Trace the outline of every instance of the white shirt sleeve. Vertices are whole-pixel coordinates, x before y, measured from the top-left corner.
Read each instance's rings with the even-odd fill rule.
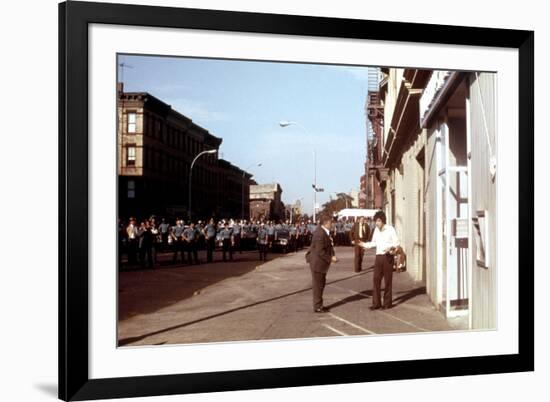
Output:
[[[365,242],[364,244],[364,248],[372,248],[376,247],[376,242],[378,241],[378,237],[379,231],[377,227],[374,231],[372,238],[370,242]]]

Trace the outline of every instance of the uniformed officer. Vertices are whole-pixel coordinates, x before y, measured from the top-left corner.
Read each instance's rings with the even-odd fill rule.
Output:
[[[198,258],[197,247],[197,235],[194,223],[192,221],[187,228],[183,231],[183,236],[185,243],[185,247],[187,251],[187,259],[190,264],[199,264]]]
[[[294,225],[290,224],[288,229],[289,231],[290,238],[289,245],[289,249],[294,252],[297,252],[297,243],[298,245],[297,238],[297,225]]]
[[[273,223],[273,221],[269,221],[269,222],[266,229],[267,230],[268,238],[268,247],[271,248],[273,247],[273,243],[275,236],[275,227]]]
[[[241,252],[242,254],[241,245],[241,229],[242,229],[241,225],[239,221],[235,221],[232,228],[233,234],[233,241],[235,250],[238,250],[240,254]]]
[[[226,256],[227,253],[229,253],[229,258],[232,262],[233,258],[233,238],[232,231],[230,228],[228,223],[225,223],[225,225],[223,229],[222,229],[220,233],[222,241],[222,245],[223,259],[224,262],[227,261]]]
[[[267,259],[268,243],[269,242],[268,237],[268,232],[263,223],[259,227],[258,231],[257,240],[257,245],[259,252],[259,256],[261,261],[265,261]]]
[[[170,229],[170,225],[166,220],[165,218],[162,218],[161,223],[160,223],[158,228],[161,239],[161,243],[162,243],[161,247],[163,251],[167,249],[168,244],[168,240]]]
[[[352,220],[350,219],[348,219],[344,225],[344,233],[345,245],[348,246],[351,244],[350,237],[350,233],[352,229],[354,224]]]
[[[303,221],[301,221],[298,228],[298,246],[300,249],[304,247],[305,246],[306,228],[306,227]]]
[[[210,219],[209,223],[208,223],[204,229],[204,234],[206,242],[207,258],[207,262],[213,262],[213,253],[215,249],[215,241],[217,232],[215,222],[214,224],[214,219]]]
[[[146,263],[148,268],[153,268],[152,247],[153,249],[153,236],[151,232],[149,222],[144,220],[138,229],[138,239],[140,262],[142,268],[145,268]]]
[[[196,246],[197,250],[203,250],[205,247],[204,226],[203,220],[199,220],[195,226],[196,238]]]
[[[344,224],[343,220],[338,220],[335,226],[336,234],[336,244],[340,246],[343,246],[346,242],[345,235],[345,231]]]
[[[174,247],[173,262],[176,262],[177,260],[178,253],[182,253],[181,254],[182,263],[185,263],[185,246],[184,242],[183,235],[185,229],[184,225],[183,220],[176,220],[176,225],[172,227],[170,234],[172,238],[174,243]]]
[[[126,228],[127,242],[128,264],[132,265],[137,263],[138,241],[138,229],[135,218],[131,217],[128,225]]]
[[[311,221],[312,220],[308,220],[307,229],[307,244],[308,246],[311,245],[313,234],[315,232],[316,228],[316,223]]]

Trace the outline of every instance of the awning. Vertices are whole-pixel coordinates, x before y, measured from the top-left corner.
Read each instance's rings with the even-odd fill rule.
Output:
[[[400,158],[403,152],[403,145],[413,136],[418,134],[420,128],[419,123],[419,110],[418,101],[431,74],[431,70],[406,69],[403,74],[403,79],[400,86],[394,110],[391,119],[389,132],[383,152],[383,161],[385,167],[392,167]]]

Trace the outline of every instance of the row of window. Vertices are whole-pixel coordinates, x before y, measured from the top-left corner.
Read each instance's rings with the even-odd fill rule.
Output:
[[[186,179],[189,173],[189,167],[187,163],[155,150],[145,147],[143,150],[143,157],[142,166],[153,171],[171,174],[178,178],[180,182],[182,178]],[[199,166],[195,166],[193,172],[194,177],[197,177],[200,183],[211,185],[215,185],[215,173]],[[126,166],[136,166],[136,156],[137,148],[135,144],[126,145]]]
[[[185,134],[183,131],[171,126],[162,124],[162,120],[157,118],[151,114],[147,114],[146,117],[146,129],[144,134],[152,137],[172,147],[186,152],[190,155],[195,155],[207,149],[203,143]],[[126,112],[126,120],[127,124],[126,131],[129,134],[135,134],[137,131],[137,114],[134,112]],[[211,163],[215,162],[215,155],[205,155],[204,159]]]

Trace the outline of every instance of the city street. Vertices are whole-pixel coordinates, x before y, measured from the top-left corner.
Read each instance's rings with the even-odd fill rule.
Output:
[[[336,254],[341,261],[332,265],[327,276],[327,284],[324,294],[324,303],[332,310],[325,314],[313,314],[312,308],[311,275],[304,258],[305,250],[296,253],[268,255],[268,262],[261,263],[255,250],[234,254],[235,262],[221,263],[221,253],[217,252],[214,263],[191,266],[163,264],[155,269],[121,272],[119,280],[119,346],[153,345],[252,340],[402,333],[467,329],[465,319],[446,320],[434,307],[425,293],[424,285],[413,282],[407,273],[395,273],[393,283],[394,309],[370,311],[372,287],[372,269],[374,254],[370,250],[363,262],[363,272],[353,272],[353,249],[349,247],[336,247]],[[201,261],[205,261],[205,255],[200,253]],[[164,255],[165,260],[172,256]]]

